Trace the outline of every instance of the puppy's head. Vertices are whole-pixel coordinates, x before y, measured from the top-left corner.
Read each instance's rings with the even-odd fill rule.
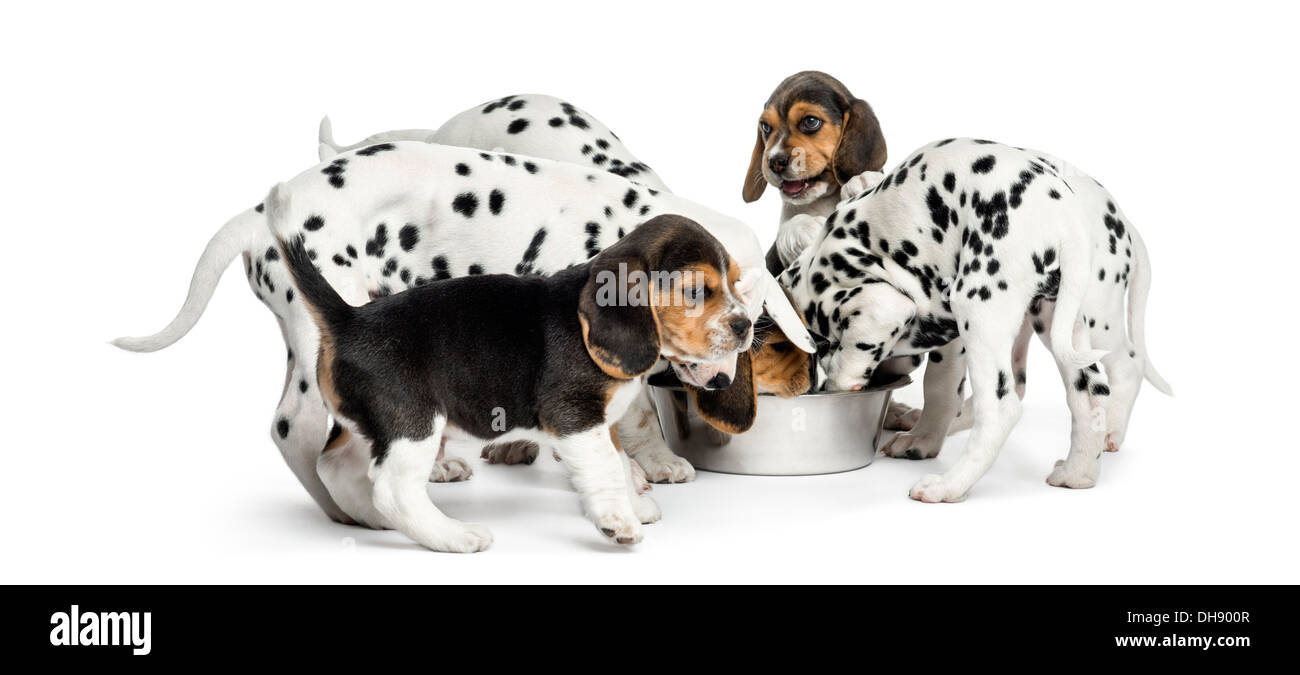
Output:
[[[743,195],[746,202],[757,201],[769,183],[780,190],[785,201],[795,205],[808,204],[836,189],[851,177],[868,170],[881,170],[887,158],[886,144],[875,115],[868,103],[854,97],[842,83],[827,74],[815,71],[804,71],[788,77],[772,92],[758,121],[757,138],[745,180]]]
[[[739,269],[718,240],[695,222],[677,215],[661,215],[646,222],[593,259],[579,305],[579,315],[589,356],[611,377],[632,378],[650,369],[661,355],[673,363],[683,380],[703,389],[726,389],[735,375],[737,353],[748,348],[754,335],[741,292],[737,289]]]

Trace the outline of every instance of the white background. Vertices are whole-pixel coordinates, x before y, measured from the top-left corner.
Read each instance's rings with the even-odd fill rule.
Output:
[[[10,4],[0,19],[0,134],[9,148],[0,164],[6,298],[2,340],[4,436],[2,582],[1121,582],[1297,582],[1295,297],[1298,254],[1294,8],[1284,3],[781,3],[636,3],[214,3],[202,9],[176,3]],[[159,329],[178,309],[199,251],[223,221],[262,198],[269,186],[315,163],[315,123],[328,112],[341,142],[396,127],[429,127],[481,101],[524,91],[564,96],[614,128],[677,192],[748,220],[769,242],[780,206],[774,193],[746,207],[740,190],[761,105],[782,77],[804,68],[826,69],[875,106],[895,159],[938,137],[973,135],[1051,151],[1093,174],[1114,192],[1147,241],[1155,265],[1148,331],[1152,356],[1178,393],[1173,400],[1144,388],[1125,449],[1104,457],[1100,485],[1084,492],[1051,488],[1043,480],[1068,445],[1068,418],[1058,377],[1044,349],[1032,348],[1026,411],[995,466],[963,504],[926,506],[905,497],[914,479],[952,464],[966,436],[954,437],[938,459],[920,463],[882,458],[865,470],[821,478],[747,478],[703,473],[697,483],[655,488],[665,516],[633,551],[607,545],[580,512],[558,466],[547,458],[531,467],[489,467],[476,458],[472,482],[431,487],[434,500],[451,516],[489,524],[497,539],[490,551],[468,557],[429,553],[396,533],[368,531],[327,522],[285,467],[268,435],[286,358],[275,323],[232,268],[199,326],[180,344],[150,356],[117,351],[106,340]]]

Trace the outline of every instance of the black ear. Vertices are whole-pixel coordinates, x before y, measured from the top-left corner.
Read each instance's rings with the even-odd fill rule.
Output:
[[[767,186],[767,182],[762,173],[762,161],[765,149],[764,137],[756,132],[757,139],[751,157],[751,161],[746,174],[743,189],[743,198],[746,203],[754,202],[762,196]]]
[[[881,171],[887,160],[887,151],[886,142],[875,114],[867,102],[860,99],[853,99],[849,109],[845,114],[846,120],[832,162],[836,179],[842,184],[857,175],[866,171]]]
[[[738,355],[734,380],[728,388],[719,390],[705,390],[683,383],[694,399],[696,408],[702,419],[718,430],[734,434],[743,433],[753,425],[757,414],[757,396],[750,353],[746,350]]]
[[[640,257],[602,256],[592,261],[588,280],[581,293],[578,312],[585,345],[590,357],[608,375],[622,379],[631,379],[649,370],[658,360],[661,347],[660,327],[652,305],[647,265]]]

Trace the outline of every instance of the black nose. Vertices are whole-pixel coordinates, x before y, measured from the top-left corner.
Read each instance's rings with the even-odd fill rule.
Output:
[[[778,174],[784,171],[789,162],[789,157],[784,154],[780,154],[770,159],[769,166],[772,171]]]
[[[752,324],[747,317],[742,316],[731,319],[730,324],[730,328],[737,339],[744,339]]]
[[[719,373],[706,383],[706,389],[725,389],[729,387],[731,383],[731,378],[724,373]]]

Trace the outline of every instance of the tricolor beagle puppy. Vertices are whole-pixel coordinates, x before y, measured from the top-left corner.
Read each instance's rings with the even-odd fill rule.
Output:
[[[750,320],[765,314],[787,314],[788,335],[808,338],[797,313],[763,266],[758,240],[745,224],[684,199],[612,174],[569,163],[427,143],[377,143],[338,155],[306,171],[292,182],[315,189],[310,201],[295,187],[300,204],[315,203],[320,210],[300,223],[310,253],[335,291],[353,305],[446,279],[497,273],[546,276],[583,264],[655,216],[677,214],[698,222],[721,243],[737,266]],[[133,351],[154,351],[176,342],[197,322],[230,260],[242,253],[247,281],[254,294],[277,318],[288,349],[286,384],[270,426],[271,436],[295,474],[325,512],[337,520],[380,528],[392,526],[373,507],[366,471],[371,451],[367,440],[329,423],[329,410],[316,383],[319,333],[292,283],[276,241],[268,229],[264,203],[231,218],[215,235],[200,259],[184,307],[166,328],[153,336],[118,339],[114,344]],[[721,428],[747,429],[756,412],[750,356],[719,344],[714,353],[700,359],[683,350],[669,360],[685,381],[698,380],[697,404]],[[664,446],[655,414],[630,406],[617,430],[624,447],[653,480],[678,480],[678,466],[691,467]],[[467,462],[449,455],[435,465],[429,479],[454,480],[470,476]],[[636,445],[629,440],[653,437],[659,442]],[[727,375],[729,387],[716,380],[719,373]]]
[[[382,132],[346,146],[335,141],[330,118],[323,119],[318,132],[320,160],[332,160],[343,153],[388,142],[415,141],[532,156],[571,164],[625,178],[659,193],[672,192],[653,169],[634,155],[614,131],[587,111],[563,99],[543,94],[518,94],[490,100],[453,116],[436,129],[409,129]],[[792,341],[770,310],[754,319],[755,340],[750,354],[741,360],[736,375],[740,387],[787,398],[806,392],[810,386],[806,334],[792,310],[786,316],[786,329],[795,328],[801,334]],[[624,449],[642,467],[651,482],[679,482],[691,480],[695,473],[687,461],[674,455],[664,442],[648,395],[633,403],[628,416],[640,422],[619,427]],[[493,463],[531,463],[539,451],[536,446],[494,444],[482,450],[482,457]],[[762,254],[762,248],[746,251],[748,241],[723,236],[716,219],[699,219],[700,224],[724,240],[732,254],[743,261]],[[698,387],[717,376],[717,368],[711,363],[676,369],[683,380]],[[463,236],[476,239],[484,236],[481,229],[466,229]],[[696,399],[707,406],[719,396]],[[532,232],[526,231],[518,245],[525,245]],[[717,428],[734,431],[738,428],[725,424]],[[494,238],[503,234],[493,230]]]
[[[355,307],[347,303],[318,270],[304,242],[303,224],[319,217],[321,204],[310,178],[275,187],[265,202],[269,222],[299,293],[321,335],[317,377],[324,400],[347,432],[370,440],[374,509],[394,528],[434,551],[476,552],[491,544],[491,535],[480,525],[459,522],[441,514],[424,489],[446,437],[502,441],[528,440],[553,446],[571,474],[586,513],[604,536],[619,544],[635,544],[642,538],[640,525],[659,519],[658,506],[636,491],[613,426],[641,391],[641,376],[662,357],[673,359],[715,359],[749,346],[752,325],[736,287],[741,273],[718,240],[693,221],[675,215],[656,216],[587,262],[549,276],[477,275],[429,283]]]
[[[816,71],[804,71],[786,78],[770,95],[758,120],[755,143],[743,188],[745,202],[754,202],[760,198],[769,184],[779,189],[784,203],[781,218],[782,230],[794,216],[807,215],[823,221],[842,199],[841,188],[863,172],[880,172],[887,159],[887,146],[878,121],[870,105],[852,94],[845,85],[830,75]],[[777,247],[782,255],[782,267],[790,262],[798,251],[781,249],[790,235],[782,231],[777,240]]]
[[[854,96],[844,84],[826,73],[806,70],[786,78],[770,95],[758,120],[757,137],[743,188],[744,201],[753,202],[760,198],[769,184],[779,189],[784,204],[777,236],[766,257],[767,267],[771,273],[778,276],[819,233],[825,220],[842,200],[858,196],[883,179],[881,171],[887,160],[887,144],[870,104]],[[920,417],[920,411],[896,400],[891,402],[884,426],[892,430],[910,430]],[[882,364],[881,377],[891,379],[910,372],[917,366],[908,358]]]

